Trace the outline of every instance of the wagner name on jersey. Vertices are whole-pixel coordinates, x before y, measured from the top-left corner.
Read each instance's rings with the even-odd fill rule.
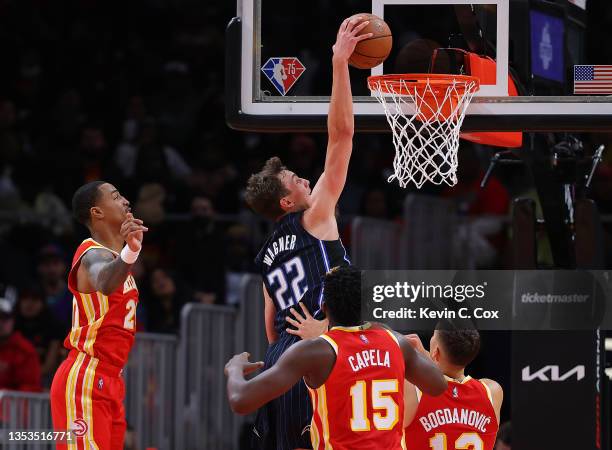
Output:
[[[340,239],[332,241],[319,240],[308,233],[303,227],[301,223],[303,212],[286,214],[277,222],[271,235],[265,243],[255,260],[256,265],[260,271],[267,291],[274,302],[276,308],[275,329],[280,334],[286,329],[287,323],[285,319],[291,307],[302,301],[316,318],[321,318],[320,313],[323,292],[322,285],[322,280],[324,276],[331,268],[350,264],[346,251]]]
[[[353,448],[398,450],[404,448],[402,423],[403,413],[403,394],[405,371],[405,364],[402,351],[394,334],[389,330],[368,323],[361,327],[334,327],[322,336],[335,351],[336,359],[333,369],[324,384],[316,389],[309,389],[314,412],[311,427],[311,437],[314,450],[320,450],[332,448],[336,450],[348,450]]]
[[[422,393],[415,387],[418,403],[416,415],[405,431],[406,445],[408,450],[452,450],[465,448],[472,450],[492,450],[494,445],[498,428],[498,424],[489,389],[483,382],[467,376],[460,382],[447,377],[448,388],[440,397],[432,397]]]

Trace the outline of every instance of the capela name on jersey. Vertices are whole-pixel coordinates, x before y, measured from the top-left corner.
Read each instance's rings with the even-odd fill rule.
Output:
[[[348,357],[349,364],[354,372],[358,372],[358,371],[371,366],[379,366],[390,367],[390,359],[389,352],[376,349],[371,349],[369,350],[364,350]]]
[[[296,235],[286,235],[280,237],[270,245],[267,247],[266,254],[262,262],[270,267],[274,259],[280,252],[288,250],[294,250],[296,243]]]

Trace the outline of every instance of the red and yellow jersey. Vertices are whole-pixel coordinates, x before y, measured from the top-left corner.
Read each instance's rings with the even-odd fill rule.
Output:
[[[335,327],[320,337],[329,343],[336,353],[336,359],[333,369],[324,384],[316,389],[309,389],[313,407],[313,417],[311,425],[311,438],[314,450],[385,449],[391,450],[404,449],[402,422],[404,406],[403,399],[405,364],[402,351],[394,334],[386,329],[367,324],[361,327]]]
[[[409,426],[405,430],[406,447],[410,450],[457,450],[461,449],[478,450],[492,450],[494,445],[498,428],[498,424],[489,388],[482,382],[467,376],[461,383],[447,377],[448,388],[442,395],[435,397],[424,394],[415,387],[418,401],[418,405],[415,417]]]
[[[129,273],[123,284],[111,294],[107,296],[100,292],[83,293],[77,290],[77,273],[83,254],[92,249],[105,249],[111,252],[116,257],[120,257],[117,253],[103,246],[92,239],[87,239],[78,247],[74,256],[68,279],[68,286],[73,295],[72,329],[64,341],[64,346],[68,349],[73,349],[86,354],[114,367],[121,368],[126,364],[134,339],[136,327],[136,310],[138,302],[138,291],[133,276]]]

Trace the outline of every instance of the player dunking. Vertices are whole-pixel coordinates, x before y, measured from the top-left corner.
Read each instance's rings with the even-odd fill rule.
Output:
[[[284,167],[279,158],[270,158],[260,172],[250,177],[247,185],[246,200],[253,210],[276,222],[274,230],[257,257],[256,262],[261,271],[264,284],[263,288],[266,305],[266,331],[270,344],[265,359],[265,368],[272,367],[281,355],[300,338],[288,333],[286,318],[291,307],[299,304],[320,320],[322,297],[322,277],[333,267],[351,264],[340,240],[335,215],[335,208],[345,183],[351,153],[354,128],[353,107],[348,62],[357,42],[369,38],[372,33],[356,36],[370,22],[355,18],[345,20],[340,27],[333,49],[333,81],[328,120],[328,144],[324,171],[312,191],[309,182]],[[296,384],[284,395],[259,410],[255,426],[255,432],[262,448],[285,450],[311,447],[307,431],[312,413],[305,384],[297,379]]]
[[[128,358],[134,339],[138,293],[130,268],[139,255],[146,226],[130,213],[129,203],[112,184],[102,182],[93,182],[80,187],[73,196],[73,212],[78,221],[87,226],[92,236],[76,249],[68,279],[68,286],[74,296],[73,307],[72,328],[63,345],[71,352],[55,374],[51,389],[51,406],[54,430],[74,430],[77,442],[58,444],[57,448],[115,450],[123,449],[126,426],[123,404],[124,386],[120,373]]]
[[[408,450],[452,450],[456,449],[493,450],[499,422],[503,393],[501,386],[493,380],[487,379],[477,380],[465,375],[465,367],[477,356],[480,346],[480,338],[477,330],[454,330],[451,325],[443,321],[435,331],[430,343],[430,352],[426,351],[417,335],[409,335],[408,339],[415,349],[427,357],[432,358],[444,373],[448,382],[448,388],[444,394],[434,398],[407,382],[404,393],[405,407],[406,444]]]
[[[402,423],[404,378],[431,395],[438,395],[446,390],[447,384],[441,372],[432,361],[416,352],[406,339],[381,325],[361,322],[361,272],[353,267],[338,267],[329,272],[324,279],[324,308],[331,329],[318,338],[300,341],[289,348],[272,367],[247,382],[243,375],[258,369],[262,363],[250,363],[246,353],[234,356],[226,366],[228,396],[232,410],[245,415],[285,392],[303,378],[309,389],[314,411],[310,433],[313,449],[318,450],[330,449],[341,450],[374,449],[396,450],[405,449]]]

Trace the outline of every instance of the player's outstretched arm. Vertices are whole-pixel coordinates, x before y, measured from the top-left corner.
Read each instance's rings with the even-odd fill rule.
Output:
[[[499,425],[500,422],[500,414],[501,408],[503,401],[503,390],[500,384],[493,380],[484,378],[479,380],[486,385],[489,389],[491,393],[493,406],[496,416]]]
[[[302,377],[307,376],[314,370],[320,370],[321,358],[328,357],[329,349],[326,348],[327,344],[321,340],[309,340],[298,342],[290,347],[279,359],[275,365],[249,380],[244,379],[244,375],[252,372],[262,367],[264,363],[249,363],[247,353],[236,355],[228,362],[225,368],[225,373],[228,377],[227,388],[228,396],[231,408],[235,413],[243,415],[251,413],[271,400],[283,394],[298,382]]]
[[[125,256],[116,257],[108,250],[95,248],[86,252],[82,259],[79,271],[84,270],[86,277],[86,282],[84,283],[79,279],[79,289],[85,292],[93,290],[98,291],[105,295],[109,295],[117,289],[125,280],[133,263],[129,263],[124,260]],[[141,249],[143,236],[144,232],[148,231],[141,220],[135,218],[129,213],[121,228],[120,232],[132,254],[137,256]]]
[[[311,206],[304,215],[305,225],[310,226],[334,217],[335,208],[345,184],[352,147],[352,141],[354,130],[353,105],[348,65],[348,61],[358,42],[371,37],[372,33],[357,36],[359,32],[368,25],[368,21],[360,22],[360,18],[354,18],[343,21],[337,33],[337,40],[333,47],[333,79],[332,90],[328,115],[328,143],[324,171],[313,190]]]
[[[400,335],[397,336],[404,355],[405,363],[405,378],[417,387],[423,392],[429,395],[436,396],[441,395],[447,388],[448,384],[443,374],[436,364],[431,359],[424,356],[417,352],[407,340]]]

